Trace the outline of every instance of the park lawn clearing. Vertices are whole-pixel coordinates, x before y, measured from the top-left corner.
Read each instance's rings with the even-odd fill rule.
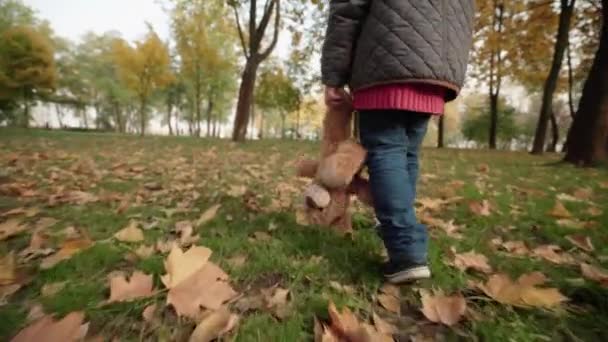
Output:
[[[81,336],[128,340],[208,340],[227,337],[239,341],[294,341],[333,338],[337,341],[352,333],[378,340],[440,338],[525,341],[536,340],[607,340],[608,293],[608,170],[604,169],[580,169],[557,163],[559,156],[532,157],[525,153],[426,149],[423,153],[418,210],[432,237],[429,254],[434,279],[399,288],[384,285],[377,267],[383,259],[383,247],[375,233],[371,211],[358,203],[353,204],[355,233],[345,238],[323,227],[304,227],[295,222],[304,180],[294,177],[294,166],[301,155],[316,156],[316,143],[272,140],[237,145],[227,141],[174,137],[146,137],[0,129],[0,318],[0,341],[26,335],[41,327],[58,336]]]

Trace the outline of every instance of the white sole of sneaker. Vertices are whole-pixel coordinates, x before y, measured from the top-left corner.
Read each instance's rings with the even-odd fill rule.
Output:
[[[426,266],[417,267],[401,271],[393,274],[385,275],[388,281],[393,284],[397,284],[406,283],[418,280],[427,279],[431,277],[430,269]]]

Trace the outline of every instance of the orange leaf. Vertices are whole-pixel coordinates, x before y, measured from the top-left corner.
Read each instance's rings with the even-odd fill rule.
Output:
[[[591,240],[588,236],[580,235],[570,235],[565,238],[569,241],[574,245],[580,248],[585,251],[590,252],[594,251],[594,247]]]

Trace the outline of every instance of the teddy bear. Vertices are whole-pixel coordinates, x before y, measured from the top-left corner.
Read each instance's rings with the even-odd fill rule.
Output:
[[[305,212],[307,223],[332,227],[342,233],[350,233],[352,229],[351,215],[348,210],[351,202],[351,196],[355,195],[365,204],[371,206],[372,202],[368,180],[361,175],[361,171],[366,159],[367,153],[363,147],[352,138],[351,131],[353,112],[352,101],[346,100],[339,103],[328,104],[323,126],[320,156],[319,160],[304,160],[298,163],[297,172],[298,176],[313,179],[304,191],[305,205]]]

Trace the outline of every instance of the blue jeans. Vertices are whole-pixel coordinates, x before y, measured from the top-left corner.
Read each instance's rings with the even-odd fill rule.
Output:
[[[369,110],[360,112],[359,119],[360,132],[362,145],[367,149],[368,153],[367,165],[369,170],[371,190],[377,217],[381,224],[380,233],[392,262],[419,265],[426,264],[428,243],[428,234],[425,226],[417,221],[415,211],[416,187],[419,171],[419,150],[427,130],[430,115],[419,113],[395,110]]]

